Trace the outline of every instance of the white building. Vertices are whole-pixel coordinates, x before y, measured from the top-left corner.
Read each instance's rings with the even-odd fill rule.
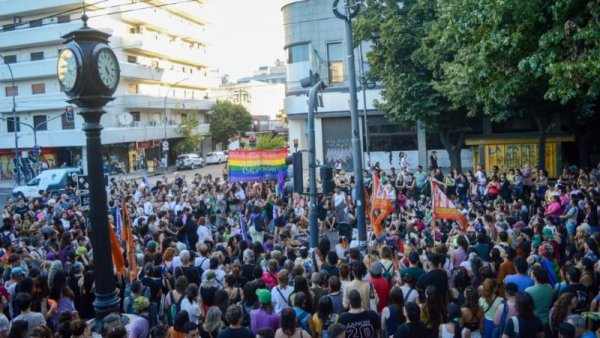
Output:
[[[307,89],[301,87],[300,80],[309,76],[309,72],[318,73],[328,86],[322,94],[322,105],[315,114],[316,159],[322,164],[334,165],[336,160],[341,160],[345,168],[350,169],[353,165],[351,141],[352,135],[349,101],[349,79],[346,62],[345,22],[334,16],[332,9],[334,0],[283,0],[282,12],[284,20],[285,37],[284,48],[287,54],[287,76],[285,109],[288,119],[290,145],[294,139],[299,139],[299,149],[307,149]],[[426,164],[427,150],[443,148],[437,136],[427,135],[423,128],[388,121],[374,105],[375,100],[381,101],[381,86],[377,84],[363,86],[361,82],[361,64],[364,71],[369,70],[366,56],[369,46],[364,42],[360,48],[355,48],[355,63],[358,93],[358,111],[360,118],[360,128],[359,133],[363,150],[364,168],[367,168],[369,158],[372,165],[379,161],[382,168],[399,167],[399,151],[406,153],[413,168],[419,163]],[[438,151],[438,161],[441,166],[449,166],[448,153]],[[470,152],[463,151],[463,165],[473,162]],[[339,1],[339,9],[343,11],[343,1]]]
[[[116,162],[123,162],[128,170],[132,170],[137,157],[144,155],[147,160],[159,159],[161,155],[160,145],[165,138],[170,142],[169,163],[173,163],[173,147],[180,137],[177,131],[178,123],[189,114],[198,114],[200,122],[198,132],[208,132],[207,114],[215,102],[208,99],[208,89],[217,85],[217,80],[207,72],[207,56],[204,9],[203,1],[177,2],[162,0],[141,1],[109,0],[105,1],[85,1],[89,26],[111,34],[110,43],[118,57],[121,70],[121,80],[113,101],[106,106],[106,113],[102,119],[103,156],[109,166]],[[0,66],[0,133],[0,160],[2,177],[12,174],[10,162],[15,146],[12,122],[12,96],[15,92],[17,117],[19,124],[19,148],[30,155],[34,144],[33,131],[24,124],[38,125],[37,142],[42,148],[42,159],[51,159],[58,164],[77,165],[78,159],[85,154],[85,135],[81,130],[83,119],[75,113],[74,123],[65,119],[66,96],[61,90],[56,77],[57,56],[62,46],[61,36],[82,26],[82,0],[0,0],[0,54],[5,60]],[[16,89],[12,87],[8,67],[4,63],[9,63],[13,71]],[[203,144],[202,151],[210,151],[210,144]]]

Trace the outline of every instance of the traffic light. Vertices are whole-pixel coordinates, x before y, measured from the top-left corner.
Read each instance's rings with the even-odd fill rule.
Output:
[[[296,152],[286,157],[286,163],[288,166],[291,165],[293,166],[293,176],[294,192],[300,194],[304,194],[303,177],[303,158],[301,152]]]
[[[254,135],[250,135],[249,138],[249,143],[252,148],[256,147],[256,136]]]
[[[328,166],[324,166],[320,167],[320,176],[322,185],[322,189],[321,193],[325,195],[328,195],[333,193],[335,186],[335,184],[333,180],[333,168]]]

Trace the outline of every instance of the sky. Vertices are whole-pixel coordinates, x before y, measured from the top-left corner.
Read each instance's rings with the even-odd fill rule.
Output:
[[[207,17],[210,22],[207,30],[210,34],[209,40],[209,57],[211,61],[211,68],[218,68],[224,74],[229,74],[231,80],[250,75],[261,66],[273,65],[277,58],[283,60],[284,56],[283,45],[283,19],[281,10],[282,0],[209,0],[207,4]]]

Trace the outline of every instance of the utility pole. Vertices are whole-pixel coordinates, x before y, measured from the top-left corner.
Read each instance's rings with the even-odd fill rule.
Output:
[[[20,160],[19,155],[18,132],[18,128],[16,108],[16,89],[15,82],[11,66],[6,61],[1,54],[0,57],[6,66],[8,67],[11,78],[11,84],[13,92],[12,99],[13,128],[15,136],[15,146],[14,150],[15,152],[15,156],[14,160],[15,166],[14,172],[16,184],[20,185],[21,180],[20,173]]]
[[[354,176],[356,181],[355,191],[356,201],[356,222],[358,230],[359,244],[362,251],[366,250],[367,242],[367,238],[365,212],[363,189],[363,166],[361,142],[359,138],[359,129],[360,131],[357,103],[357,97],[356,76],[352,28],[352,18],[356,17],[360,9],[360,5],[357,0],[352,6],[349,0],[343,0],[345,10],[343,14],[338,9],[339,0],[335,0],[333,4],[333,11],[335,16],[345,21],[345,25],[347,58],[346,62],[347,64],[349,88],[352,137]]]

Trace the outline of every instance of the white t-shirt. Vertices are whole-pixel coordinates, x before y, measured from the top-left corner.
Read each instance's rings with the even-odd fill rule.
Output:
[[[280,314],[283,309],[290,307],[289,303],[289,296],[293,291],[293,287],[287,286],[284,288],[278,285],[271,290],[271,294],[272,304],[274,305],[274,309],[275,313]]]
[[[198,303],[194,301],[193,303],[190,302],[187,296],[181,301],[181,310],[184,310],[188,312],[189,320],[191,322],[198,324],[201,313],[200,307]]]

